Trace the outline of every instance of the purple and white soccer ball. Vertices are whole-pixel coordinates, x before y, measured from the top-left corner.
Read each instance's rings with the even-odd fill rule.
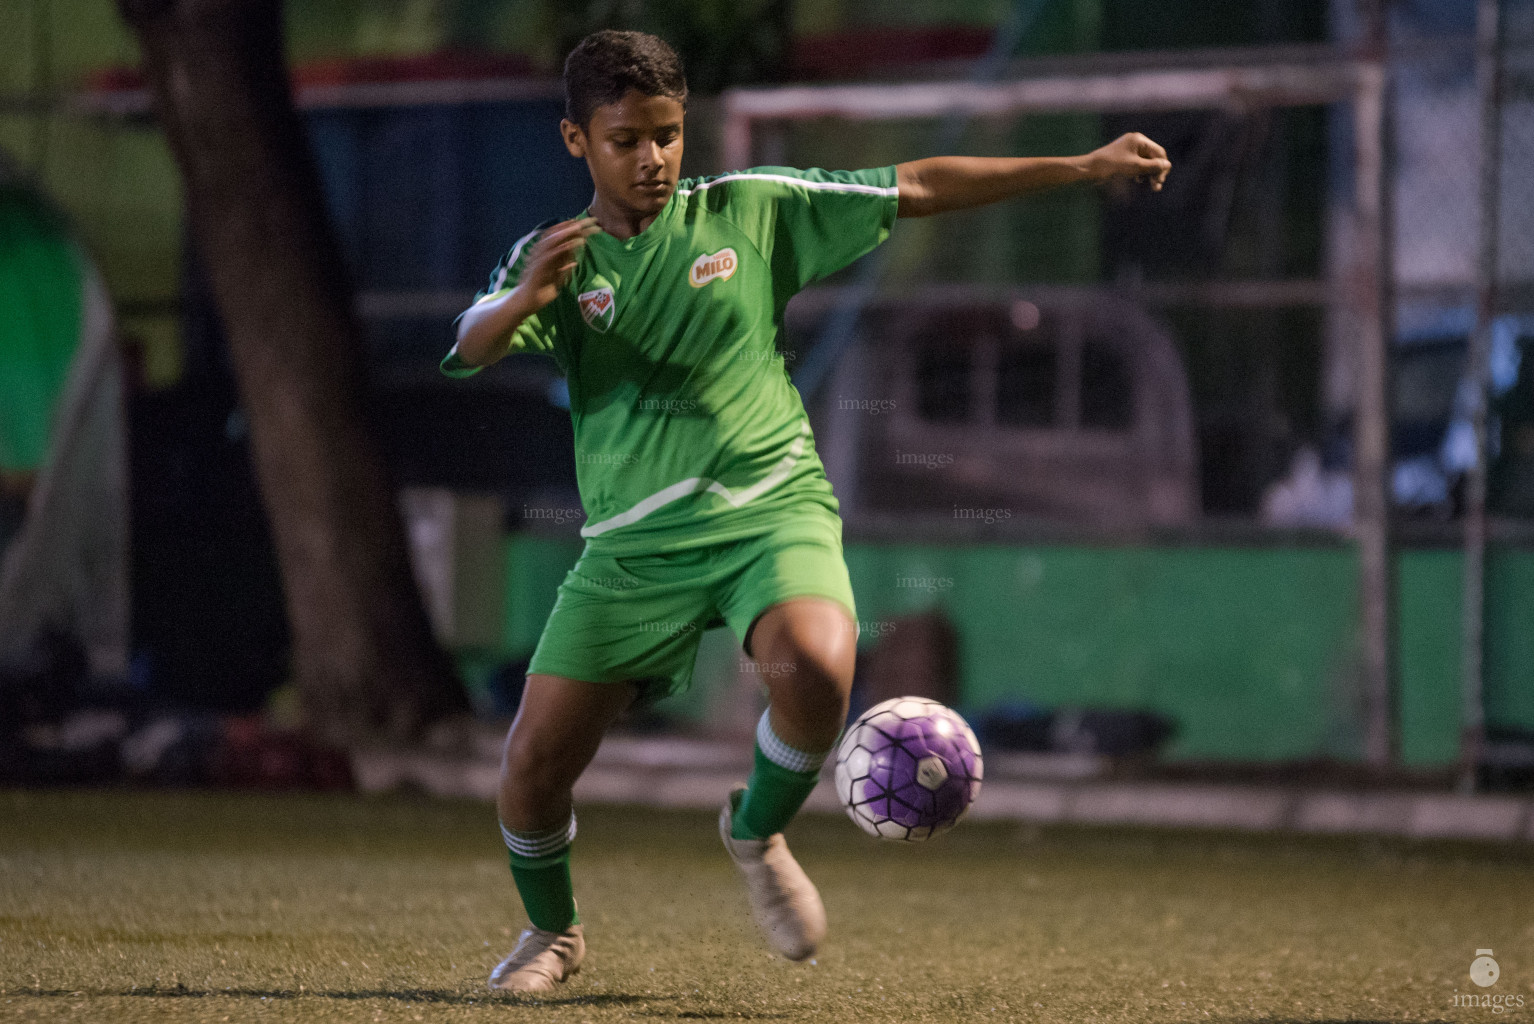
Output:
[[[973,731],[957,713],[937,701],[915,697],[890,699],[867,710],[849,729],[835,752],[834,775],[836,790],[850,817],[866,832],[880,838],[902,841],[922,841],[949,830],[963,817],[982,786],[982,753]]]

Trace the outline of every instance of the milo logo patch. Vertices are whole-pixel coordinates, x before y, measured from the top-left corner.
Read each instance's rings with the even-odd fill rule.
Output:
[[[738,258],[735,249],[727,247],[716,253],[701,256],[692,264],[689,274],[689,283],[696,288],[700,288],[714,280],[726,280],[734,274],[738,265]]]

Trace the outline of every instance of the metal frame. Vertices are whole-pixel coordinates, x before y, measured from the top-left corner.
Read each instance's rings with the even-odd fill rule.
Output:
[[[1487,439],[1491,338],[1497,303],[1498,221],[1499,217],[1502,98],[1501,21],[1499,0],[1478,0],[1476,70],[1480,104],[1479,234],[1476,273],[1476,320],[1468,352],[1469,372],[1474,384],[1473,426],[1476,450],[1475,461],[1467,475],[1464,543],[1461,672],[1462,697],[1459,788],[1467,792],[1475,790],[1477,770],[1485,745],[1484,668],[1486,521],[1488,460]]]
[[[480,78],[418,81],[368,82],[293,85],[294,105],[300,109],[389,108],[517,101],[563,98],[563,85],[557,78]],[[151,117],[154,113],[152,97],[147,89],[131,89],[73,93],[55,99],[0,96],[0,111],[10,110],[46,112],[60,107],[76,114],[121,118]]]
[[[1252,60],[1245,64],[1047,74],[994,83],[948,82],[840,85],[728,90],[723,96],[722,162],[727,168],[750,167],[757,123],[827,117],[867,120],[974,115],[1126,112],[1183,109],[1232,109],[1348,103],[1354,114],[1353,216],[1358,240],[1348,266],[1330,268],[1330,299],[1350,309],[1358,356],[1355,426],[1355,510],[1353,535],[1359,548],[1360,674],[1365,702],[1364,755],[1369,764],[1384,769],[1397,761],[1399,748],[1394,658],[1395,613],[1393,540],[1389,496],[1389,343],[1390,297],[1387,142],[1387,74],[1381,45],[1366,57],[1324,52],[1306,60]]]

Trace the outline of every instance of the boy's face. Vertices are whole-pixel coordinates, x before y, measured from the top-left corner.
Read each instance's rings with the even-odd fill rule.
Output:
[[[621,212],[646,216],[656,214],[666,206],[678,180],[683,147],[683,106],[677,99],[665,96],[649,96],[631,89],[619,101],[596,108],[585,129],[567,119],[561,122],[562,136],[571,155],[586,159],[598,197]]]

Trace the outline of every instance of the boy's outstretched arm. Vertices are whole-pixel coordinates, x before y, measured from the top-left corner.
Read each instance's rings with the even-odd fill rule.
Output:
[[[989,204],[1061,185],[1077,182],[1103,183],[1116,179],[1139,179],[1148,181],[1152,188],[1159,191],[1171,167],[1164,148],[1140,133],[1129,133],[1090,153],[1075,157],[997,158],[969,157],[935,157],[897,164],[898,217],[916,217]]]

